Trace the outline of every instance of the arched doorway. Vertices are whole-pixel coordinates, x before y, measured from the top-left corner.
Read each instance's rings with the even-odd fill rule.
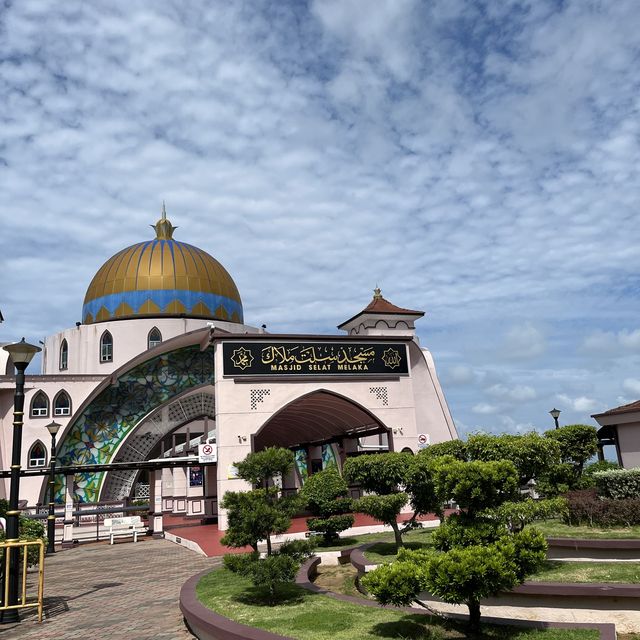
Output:
[[[286,479],[284,489],[294,490],[305,481],[307,475],[333,464],[341,466],[347,456],[377,451],[393,450],[392,434],[382,421],[355,401],[339,394],[325,390],[317,390],[295,399],[266,421],[253,437],[252,450],[257,451],[274,446],[292,449],[296,456],[296,472]],[[375,443],[367,444],[376,435]]]

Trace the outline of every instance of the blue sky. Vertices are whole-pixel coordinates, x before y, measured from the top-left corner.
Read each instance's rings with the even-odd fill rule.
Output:
[[[232,274],[242,295],[247,322],[277,331],[327,333],[367,304],[377,283],[392,303],[428,312],[419,323],[420,342],[431,349],[459,431],[522,431],[553,426],[548,409],[562,409],[561,422],[591,422],[589,414],[640,398],[639,246],[636,240],[640,178],[640,12],[636,1],[424,2],[405,0],[323,0],[304,2],[58,2],[23,0],[0,7],[0,307],[5,317],[0,340],[26,337],[34,342],[79,320],[85,290],[100,265],[121,247],[149,238],[164,198],[178,239],[198,245],[219,259]]]

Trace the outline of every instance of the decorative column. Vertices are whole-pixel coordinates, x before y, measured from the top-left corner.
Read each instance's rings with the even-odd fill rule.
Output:
[[[149,487],[150,491],[149,500],[149,525],[153,533],[153,538],[160,538],[164,537],[163,526],[163,519],[162,502],[163,498],[162,491],[162,469],[150,470]]]
[[[75,478],[73,474],[65,476],[65,503],[63,527],[63,536],[62,547],[67,548],[73,545],[73,526],[74,522],[73,517],[73,504],[74,480]]]

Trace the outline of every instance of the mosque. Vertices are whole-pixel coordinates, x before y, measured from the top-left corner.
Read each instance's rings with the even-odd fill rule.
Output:
[[[89,284],[82,309],[81,322],[44,340],[41,375],[26,375],[22,467],[26,472],[49,466],[50,438],[45,426],[53,420],[59,423],[57,466],[75,469],[73,475],[57,476],[56,499],[89,503],[114,501],[138,495],[149,495],[152,512],[217,517],[221,529],[227,528],[225,515],[217,501],[227,490],[240,490],[247,485],[236,477],[234,462],[269,446],[289,447],[296,455],[296,468],[283,482],[283,490],[295,491],[309,475],[331,464],[341,465],[346,457],[386,451],[416,451],[428,444],[457,438],[456,429],[439,382],[431,353],[419,344],[414,325],[425,313],[395,306],[384,298],[377,287],[368,306],[337,326],[344,334],[313,335],[277,334],[245,324],[242,301],[232,277],[221,264],[204,250],[173,238],[175,230],[164,211],[155,225],[155,237],[122,249],[101,266]],[[14,369],[6,351],[0,350],[0,458],[5,471],[11,464]],[[21,480],[20,500],[30,506],[45,502],[46,475],[28,475]],[[1,479],[0,498],[9,496],[9,479]],[[198,458],[199,445],[207,445],[208,459]]]

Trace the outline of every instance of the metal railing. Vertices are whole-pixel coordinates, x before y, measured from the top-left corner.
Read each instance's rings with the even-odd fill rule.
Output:
[[[45,548],[43,540],[28,541],[18,540],[19,541],[0,542],[0,555],[3,559],[2,565],[3,577],[3,587],[2,600],[0,604],[0,611],[5,611],[11,609],[16,609],[37,607],[38,615],[38,622],[42,622],[43,608],[44,574],[44,552]],[[37,601],[28,603],[27,586],[28,547],[38,547],[38,586]],[[16,570],[22,574],[21,588],[17,596],[17,604],[8,605],[10,584],[15,578],[11,573],[11,564],[10,560],[11,550],[17,548],[18,552],[18,562],[14,565]]]
[[[96,504],[96,508],[87,508],[77,509],[72,512],[74,523],[74,527],[80,527],[82,524],[88,528],[95,525],[95,540],[98,541],[110,537],[105,531],[101,532],[100,528],[105,518],[122,516],[134,512],[148,513],[149,505],[147,504],[135,506],[105,506]],[[45,512],[27,516],[28,517],[37,520],[47,520],[47,515]],[[55,514],[57,520],[62,519],[64,515],[59,512]]]

